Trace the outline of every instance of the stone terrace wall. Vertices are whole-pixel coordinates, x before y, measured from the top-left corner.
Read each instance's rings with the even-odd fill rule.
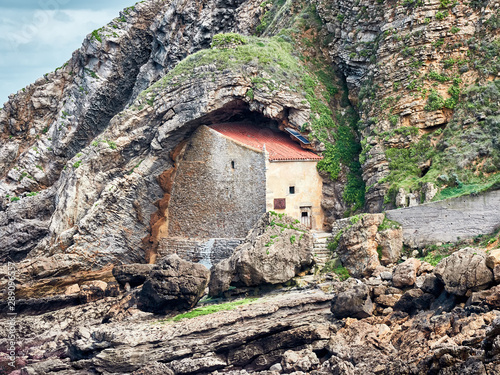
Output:
[[[176,254],[183,259],[193,262],[201,263],[210,269],[214,265],[225,259],[230,257],[234,251],[244,240],[243,238],[224,238],[202,239],[197,239],[173,238],[165,238],[160,241],[158,253],[158,259],[170,254]]]
[[[418,206],[387,211],[386,214],[389,219],[399,222],[403,227],[404,243],[412,247],[420,247],[439,242],[454,242],[460,239],[469,238],[482,234],[487,234],[492,232],[500,226],[500,189],[477,196],[466,196],[424,204]]]

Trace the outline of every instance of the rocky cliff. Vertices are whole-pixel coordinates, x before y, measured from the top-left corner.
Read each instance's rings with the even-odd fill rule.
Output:
[[[115,20],[90,34],[68,62],[12,96],[0,111],[0,253],[2,289],[6,290],[9,260],[17,264],[17,295],[25,312],[56,310],[63,328],[78,325],[80,317],[91,324],[101,321],[116,301],[95,302],[87,313],[70,306],[98,298],[117,298],[113,283],[112,267],[118,264],[155,262],[159,240],[168,229],[166,212],[179,145],[201,125],[251,118],[280,127],[293,127],[309,137],[313,148],[325,157],[318,165],[324,182],[322,202],[328,228],[339,218],[359,212],[381,212],[385,209],[498,188],[500,163],[499,102],[499,49],[500,5],[499,1],[401,0],[318,0],[312,1],[256,0],[146,0],[123,10]],[[186,353],[176,349],[161,361],[149,358],[157,372],[165,366],[175,373],[208,372],[232,366],[269,369],[272,361],[258,355],[273,352],[273,362],[291,348],[308,350],[306,360],[339,367],[340,371],[364,371],[362,356],[324,345],[341,326],[328,324],[327,306],[332,295],[313,296],[304,302],[271,302],[272,315],[288,311],[293,317],[286,329],[279,322],[271,323],[267,332],[238,326],[234,332],[248,329],[251,339],[237,336],[220,346],[213,337],[198,354],[212,358],[198,369]],[[140,324],[129,333],[117,333],[108,328],[70,333],[64,351],[58,340],[53,350],[66,352],[64,357],[76,362],[71,371],[83,373],[88,366],[101,373],[142,371],[130,363],[111,368],[123,346],[141,346],[129,356],[143,359],[155,343],[132,337],[143,328]],[[466,352],[480,357],[485,371],[495,371],[488,361],[495,357],[497,329],[477,329],[457,351],[430,355],[422,368],[426,371],[447,361],[450,353],[468,361]],[[417,327],[419,341],[444,336],[444,329],[423,327],[430,317],[409,318],[396,316],[395,327]],[[346,321],[345,343],[356,337],[364,343],[375,334],[357,337],[358,324],[381,328],[371,321],[352,324]],[[449,336],[457,333],[456,320],[479,326],[466,309],[449,317]],[[49,315],[32,319],[43,323],[36,332],[48,343],[53,341],[52,333],[42,334],[52,319]],[[70,365],[56,362],[32,371],[36,373],[67,371]],[[281,333],[285,344],[274,347],[260,337]],[[369,277],[379,263],[375,239],[369,249],[375,265],[365,277]],[[404,361],[407,373],[414,373],[411,350]],[[77,284],[85,297],[76,297],[66,289]],[[480,319],[490,324],[496,315],[488,310]],[[317,312],[325,320],[303,327]],[[185,331],[195,342],[203,328]],[[248,307],[251,324],[259,325],[259,317]],[[296,329],[301,338],[291,344],[286,339]],[[390,336],[395,349],[406,338]],[[387,342],[374,340],[369,343],[380,350]],[[258,343],[237,349],[242,341]],[[484,340],[484,352],[477,352],[480,340]],[[282,369],[292,362],[283,359]],[[384,352],[388,359],[396,352]],[[310,355],[311,344],[316,357]]]

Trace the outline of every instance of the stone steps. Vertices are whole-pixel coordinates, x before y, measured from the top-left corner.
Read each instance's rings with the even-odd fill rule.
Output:
[[[328,243],[331,237],[332,237],[332,233],[324,232],[314,232],[313,235],[314,240],[313,245],[313,253],[315,256],[315,260],[318,268],[322,269],[331,256],[330,250],[328,248]]]

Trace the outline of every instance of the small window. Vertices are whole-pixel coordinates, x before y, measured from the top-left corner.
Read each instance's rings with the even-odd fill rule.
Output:
[[[234,169],[235,169],[235,161],[231,161],[231,168]]]
[[[301,215],[302,217],[306,217],[307,219],[308,215],[308,212],[302,212]]]
[[[291,194],[295,194],[295,186],[290,186],[289,189],[289,193]]]

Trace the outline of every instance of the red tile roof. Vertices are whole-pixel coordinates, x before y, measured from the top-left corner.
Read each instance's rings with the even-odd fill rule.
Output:
[[[235,141],[256,149],[263,150],[264,146],[269,154],[269,161],[313,160],[321,160],[322,158],[311,151],[303,149],[298,143],[292,140],[288,134],[278,131],[274,131],[269,128],[260,128],[250,124],[240,123],[227,123],[209,126],[214,130],[227,137]]]

